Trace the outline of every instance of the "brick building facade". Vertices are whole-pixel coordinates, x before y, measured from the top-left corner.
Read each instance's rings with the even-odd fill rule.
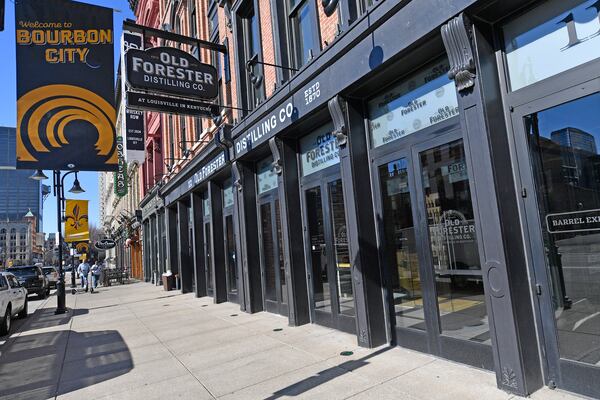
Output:
[[[243,312],[267,311],[284,315],[292,327],[312,322],[355,334],[359,346],[397,345],[495,371],[499,388],[526,396],[544,384],[600,398],[600,353],[597,349],[600,304],[597,259],[600,192],[597,151],[600,63],[599,8],[594,0],[561,1],[481,0],[148,0],[132,2],[139,23],[224,45],[225,53],[182,45],[181,49],[218,68],[220,117],[200,120],[185,116],[147,113],[147,155],[141,204],[145,279],[160,285],[160,274],[171,270],[182,292],[238,304]],[[573,145],[562,133],[576,130],[588,145]],[[159,39],[150,45],[179,46]]]

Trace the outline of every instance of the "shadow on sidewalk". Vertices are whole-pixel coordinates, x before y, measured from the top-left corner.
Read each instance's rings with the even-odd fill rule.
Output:
[[[35,312],[29,315],[22,325],[17,328],[20,332],[26,332],[30,330],[49,328],[62,325],[69,323],[72,317],[88,314],[89,313],[88,309],[80,308],[82,309],[68,309],[68,312],[61,314],[55,314],[55,308],[42,308],[35,311]]]
[[[385,347],[381,349],[356,360],[351,360],[324,370],[320,371],[316,374],[277,391],[264,400],[275,400],[284,397],[288,397],[298,396],[312,389],[362,367],[368,365],[367,360],[392,349],[392,347]]]
[[[3,346],[0,358],[0,399],[23,399],[32,400],[52,398],[57,395],[71,392],[124,374],[132,370],[134,365],[129,349],[118,331],[113,330],[85,332],[63,330],[44,333],[20,336]]]

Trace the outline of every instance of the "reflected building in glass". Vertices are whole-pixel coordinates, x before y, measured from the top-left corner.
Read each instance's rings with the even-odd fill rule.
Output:
[[[37,181],[28,178],[35,172],[31,170],[16,170],[16,129],[9,127],[0,127],[0,194],[0,221],[20,221],[30,211],[36,218],[36,224],[38,232],[42,230],[42,205],[43,193],[49,193],[49,188]]]

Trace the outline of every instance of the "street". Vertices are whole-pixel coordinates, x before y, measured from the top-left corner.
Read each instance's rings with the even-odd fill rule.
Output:
[[[293,328],[287,326],[287,319],[268,313],[246,314],[233,303],[213,304],[210,298],[197,299],[190,294],[181,295],[178,291],[167,292],[146,282],[119,286],[102,287],[94,294],[82,292],[67,295],[68,315],[54,315],[55,295],[43,301],[30,296],[29,318],[15,322],[12,336],[0,344],[0,399],[217,399],[274,399],[283,398],[332,399],[508,399],[517,398],[496,388],[495,374],[403,349],[384,347],[369,349],[356,347],[356,337],[311,324]],[[568,400],[576,396],[545,388],[532,395],[533,399]],[[344,357],[341,352],[352,352]]]

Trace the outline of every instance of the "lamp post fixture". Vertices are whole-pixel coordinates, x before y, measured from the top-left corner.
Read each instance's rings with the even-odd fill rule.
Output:
[[[64,209],[65,196],[64,195],[64,179],[69,175],[74,173],[75,175],[73,186],[68,192],[78,194],[86,191],[81,188],[77,175],[78,171],[70,171],[66,173],[61,177],[61,171],[56,169],[53,173],[53,193],[56,197],[57,201],[57,227],[58,236],[57,240],[58,246],[58,270],[59,278],[57,284],[57,306],[55,314],[62,314],[66,312],[65,285],[64,272],[62,264],[63,260],[62,231],[62,216]],[[38,170],[29,178],[40,181],[47,178],[40,169]],[[75,277],[73,269],[71,275],[71,285],[75,288]]]

